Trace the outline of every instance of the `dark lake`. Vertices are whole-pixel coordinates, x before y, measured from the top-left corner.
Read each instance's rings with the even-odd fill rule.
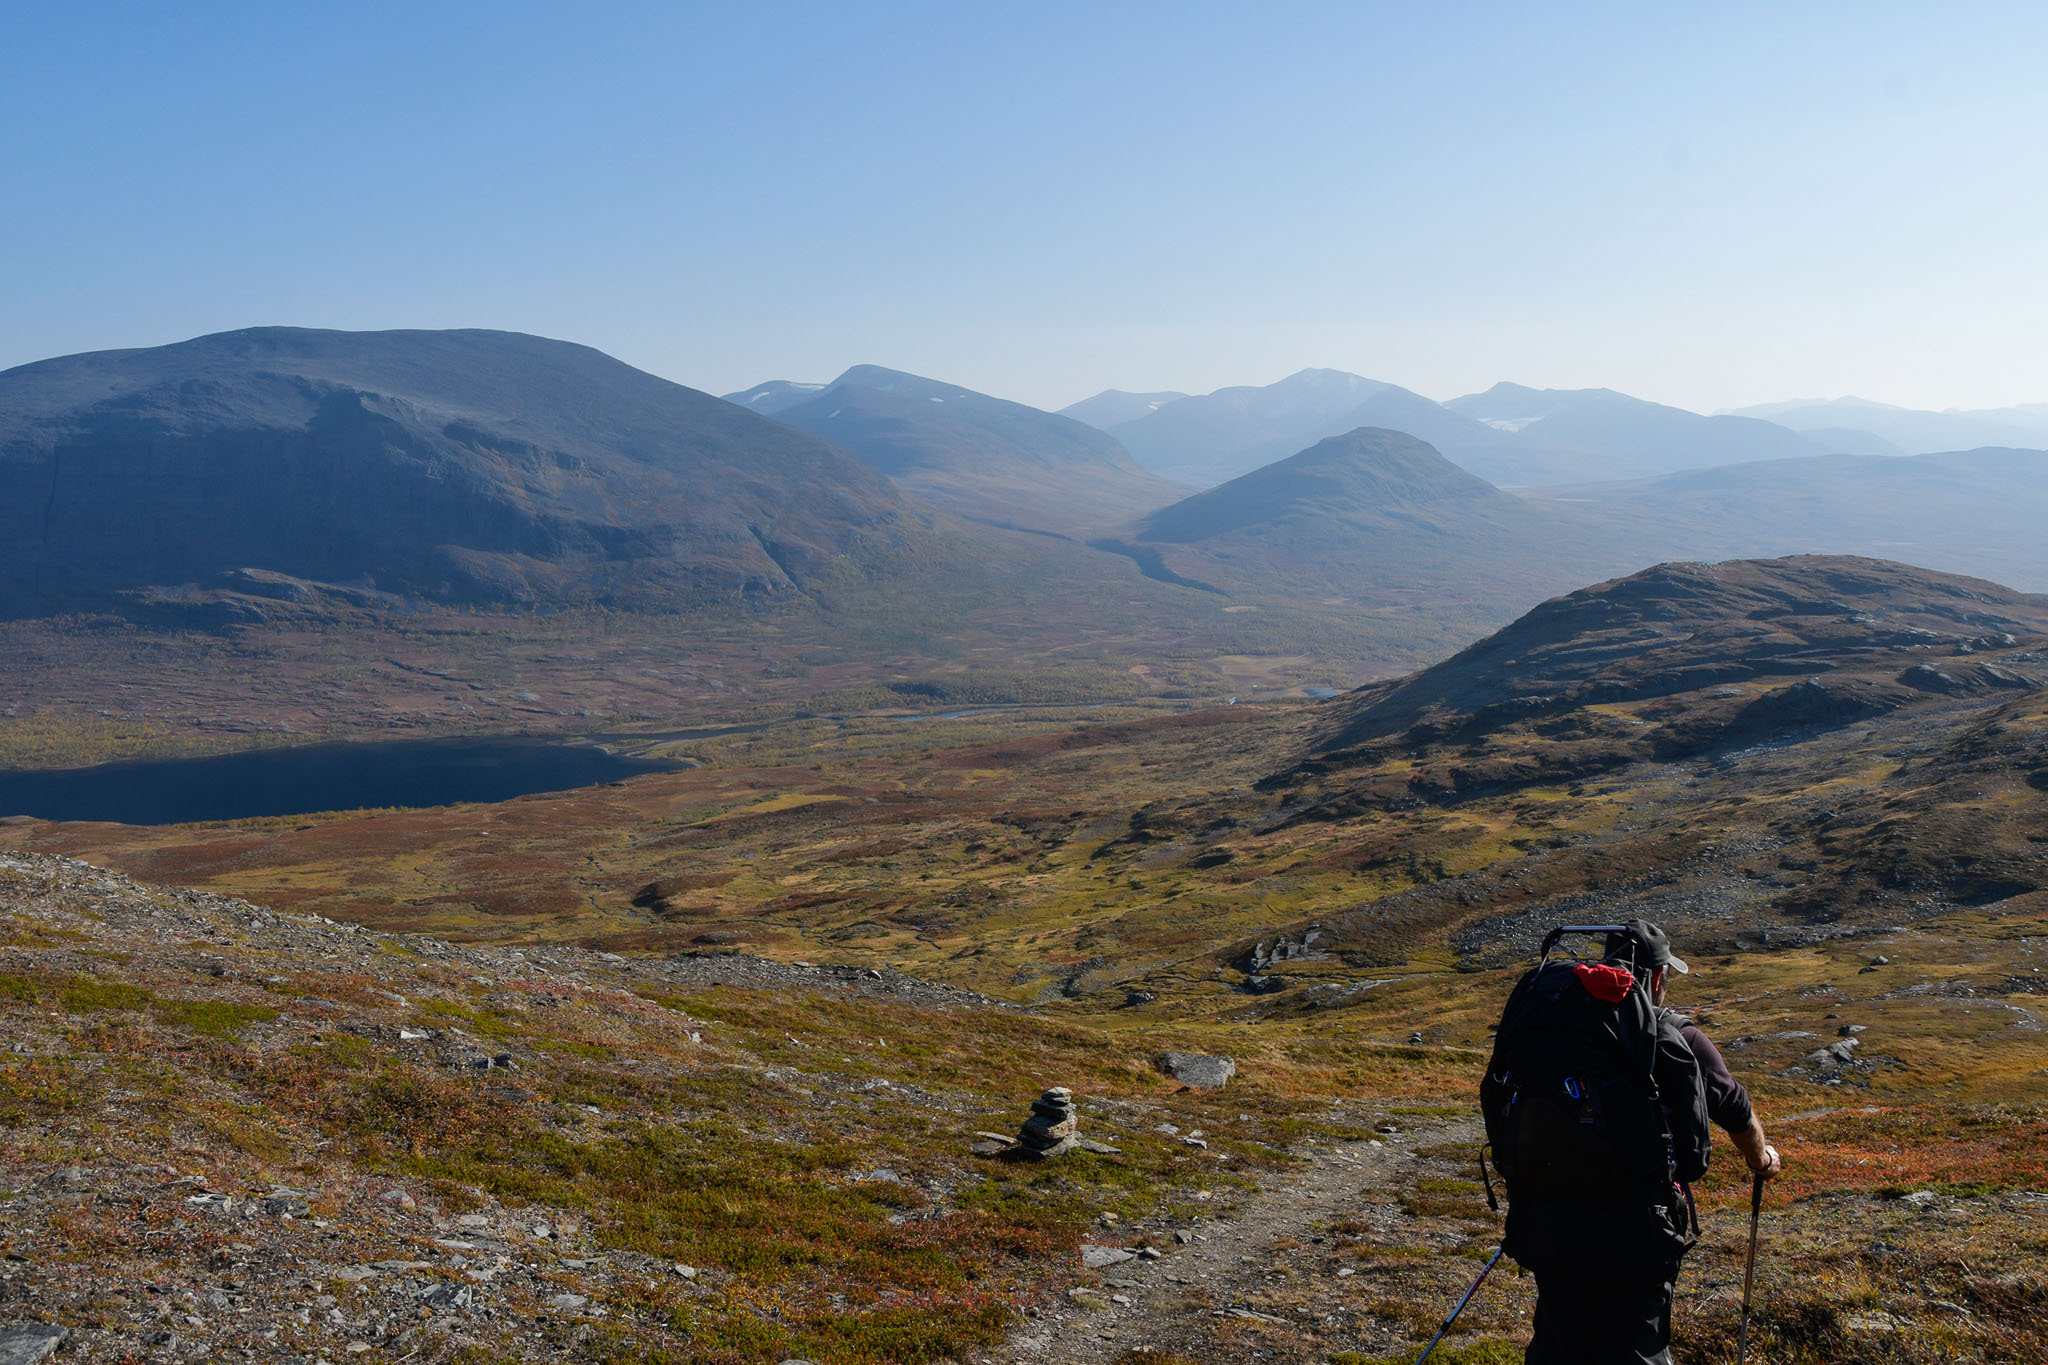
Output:
[[[513,738],[314,745],[178,760],[128,762],[57,771],[0,771],[0,815],[29,815],[51,820],[103,821],[148,825],[383,807],[423,807],[465,802],[495,802],[526,794],[570,789],[678,767],[670,762],[615,755],[595,746],[550,740]]]

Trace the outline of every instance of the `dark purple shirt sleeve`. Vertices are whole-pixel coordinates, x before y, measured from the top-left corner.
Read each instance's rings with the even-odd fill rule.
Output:
[[[1696,1025],[1687,1022],[1682,1029],[1682,1035],[1700,1065],[1705,1091],[1708,1115],[1713,1123],[1732,1133],[1748,1130],[1753,1120],[1753,1106],[1745,1088],[1734,1079],[1724,1059],[1715,1046]]]

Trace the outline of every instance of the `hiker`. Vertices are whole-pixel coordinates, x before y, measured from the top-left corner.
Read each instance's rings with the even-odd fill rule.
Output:
[[[1509,1190],[1504,1249],[1537,1278],[1538,1300],[1526,1365],[1668,1365],[1673,1294],[1680,1261],[1697,1232],[1689,1185],[1707,1170],[1711,1124],[1727,1131],[1752,1172],[1768,1179],[1781,1169],[1743,1086],[1733,1078],[1717,1049],[1690,1020],[1664,1007],[1670,975],[1690,971],[1659,926],[1638,918],[1606,936],[1602,962],[1545,961],[1522,978],[1504,1009],[1482,1093],[1489,1145]]]

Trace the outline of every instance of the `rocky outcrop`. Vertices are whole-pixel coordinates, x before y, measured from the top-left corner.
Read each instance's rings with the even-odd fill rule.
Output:
[[[1327,937],[1319,926],[1311,926],[1298,936],[1280,935],[1268,940],[1261,940],[1239,957],[1234,964],[1249,975],[1265,974],[1275,965],[1321,957],[1318,947]]]

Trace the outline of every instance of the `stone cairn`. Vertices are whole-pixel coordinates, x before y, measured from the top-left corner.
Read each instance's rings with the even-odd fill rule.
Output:
[[[1032,1105],[1032,1115],[1020,1129],[1019,1141],[1026,1156],[1041,1159],[1065,1154],[1078,1144],[1078,1117],[1070,1090],[1063,1086],[1046,1090]]]

